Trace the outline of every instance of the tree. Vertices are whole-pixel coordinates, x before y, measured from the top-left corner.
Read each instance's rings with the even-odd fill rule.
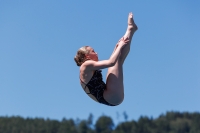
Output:
[[[72,119],[66,120],[64,117],[60,124],[60,126],[58,132],[59,133],[78,133],[76,129],[76,126],[73,120]]]
[[[137,133],[137,122],[133,121],[129,122],[120,123],[119,125],[118,125],[113,133]]]
[[[126,112],[124,110],[123,115],[126,122],[128,120],[128,116]]]
[[[90,128],[93,124],[93,116],[90,112],[87,122],[87,123]]]
[[[137,130],[138,133],[151,133],[151,130],[153,126],[152,120],[145,116],[146,117],[141,116],[138,121],[138,125]]]
[[[82,120],[79,124],[78,128],[79,126],[78,130],[79,128],[79,133],[94,133],[94,132],[90,127],[88,124],[88,121],[84,120]]]
[[[111,132],[113,129],[114,124],[112,119],[110,117],[106,116],[102,116],[96,121],[95,128],[97,133],[111,133]]]

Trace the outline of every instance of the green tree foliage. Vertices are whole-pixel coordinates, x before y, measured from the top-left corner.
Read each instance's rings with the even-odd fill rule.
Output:
[[[96,132],[99,133],[111,133],[111,132],[113,129],[114,125],[113,121],[110,117],[106,116],[101,116],[97,121],[95,125]]]
[[[90,112],[87,122],[88,126],[90,126],[90,128],[93,124],[93,116]]]
[[[128,116],[126,112],[124,110],[123,115],[126,122],[128,120]]]
[[[78,127],[79,133],[94,133],[94,132],[90,127],[88,123],[88,121],[84,120],[82,120],[79,124],[78,126],[79,128]]]
[[[94,115],[90,114],[87,120],[81,120],[75,123],[73,119],[67,119],[63,118],[61,121],[39,118],[23,118],[18,116],[8,117],[0,117],[0,133],[200,133],[200,113],[193,113],[183,112],[183,113],[171,111],[161,115],[156,119],[145,117],[147,116],[141,116],[137,121],[131,120],[133,121],[127,121],[119,123],[115,128],[112,118],[107,116],[100,116],[97,120],[93,126],[93,116]]]
[[[129,122],[120,123],[119,125],[118,125],[113,133],[137,133],[137,122],[133,121]]]
[[[60,123],[59,130],[58,128],[58,133],[78,133],[76,127],[76,126],[73,120],[71,119],[68,120],[64,118],[63,119]]]
[[[141,116],[139,119],[137,124],[138,124],[137,128],[137,132],[151,133],[151,131],[154,127],[154,122],[153,124],[152,120],[147,117],[145,117]]]

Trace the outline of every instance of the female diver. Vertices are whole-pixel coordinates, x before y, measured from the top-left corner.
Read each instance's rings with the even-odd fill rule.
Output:
[[[87,94],[94,100],[100,103],[110,106],[116,106],[122,103],[124,96],[123,74],[123,64],[130,50],[130,48],[132,37],[135,32],[138,28],[134,22],[132,13],[129,13],[128,18],[128,24],[127,29],[125,34],[119,41],[116,45],[112,54],[109,59],[100,61],[98,60],[98,56],[97,54],[92,47],[88,46],[81,47],[77,52],[77,53],[74,59],[78,67],[79,65],[80,67],[80,82],[82,87]],[[103,82],[101,71],[100,69],[105,69],[103,68],[108,68],[106,83]]]

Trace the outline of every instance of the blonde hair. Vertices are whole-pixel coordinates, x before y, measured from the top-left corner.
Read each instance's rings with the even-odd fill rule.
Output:
[[[87,47],[90,47],[88,46],[84,46],[80,48],[77,52],[76,56],[74,57],[75,63],[76,61],[77,66],[81,66],[84,62],[86,60],[86,56],[84,56],[90,52],[87,50]]]

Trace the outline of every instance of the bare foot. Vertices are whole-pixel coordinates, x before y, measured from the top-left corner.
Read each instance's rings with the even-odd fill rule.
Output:
[[[128,28],[129,30],[133,30],[134,33],[138,28],[133,19],[133,15],[131,11],[128,16]]]

